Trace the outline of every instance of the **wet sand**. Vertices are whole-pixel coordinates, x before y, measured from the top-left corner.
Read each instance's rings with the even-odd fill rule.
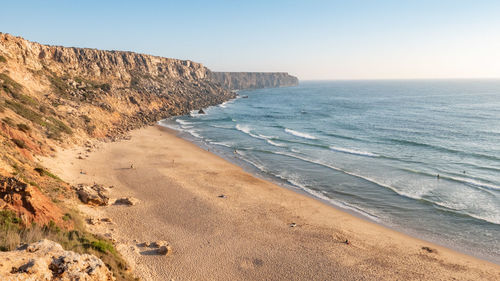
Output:
[[[113,222],[89,226],[91,230],[105,234],[117,240],[117,247],[135,268],[136,274],[145,280],[414,280],[500,280],[500,266],[459,253],[397,232],[341,211],[312,198],[255,177],[239,167],[176,136],[176,132],[155,126],[132,131],[131,139],[113,143],[104,143],[83,160],[76,159],[82,147],[59,151],[56,157],[43,159],[44,165],[70,183],[98,183],[113,187],[110,192],[112,198],[131,196],[140,200],[136,206],[114,205],[103,207],[79,206],[88,216],[109,217]],[[141,242],[165,240],[172,246],[173,252],[166,256],[157,255],[153,249],[139,246]]]

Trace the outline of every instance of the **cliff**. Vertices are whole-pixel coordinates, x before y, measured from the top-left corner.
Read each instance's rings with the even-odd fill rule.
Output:
[[[232,90],[267,88],[294,86],[298,85],[299,82],[297,77],[289,75],[288,73],[280,72],[211,72],[209,75],[213,80],[218,82],[225,87]]]
[[[187,60],[173,59],[122,51],[112,51],[44,45],[0,32],[0,229],[0,251],[11,250],[21,243],[30,243],[35,238],[51,237],[66,247],[70,247],[86,253],[92,252],[102,258],[118,280],[132,280],[127,268],[109,241],[89,234],[81,222],[81,218],[69,207],[77,198],[74,190],[50,171],[50,167],[42,167],[36,158],[41,155],[51,155],[59,148],[64,148],[75,144],[84,145],[91,151],[90,139],[113,140],[123,137],[126,132],[171,116],[186,114],[190,111],[221,103],[237,96],[229,89],[283,86],[292,82],[287,74],[222,74],[221,78],[201,64]]]
[[[63,224],[60,216],[61,210],[48,199],[26,200],[29,194],[43,194],[37,191],[41,189],[53,197],[72,196],[69,187],[54,177],[47,176],[51,172],[41,167],[34,160],[36,155],[46,155],[52,153],[56,147],[83,143],[90,138],[113,139],[134,128],[149,124],[170,116],[185,114],[191,110],[221,103],[235,97],[233,93],[210,78],[211,72],[201,64],[186,60],[173,59],[121,51],[107,51],[44,45],[6,34],[0,33],[0,194],[0,209],[12,210],[29,222],[45,223],[52,221]],[[14,185],[24,186],[16,189]]]

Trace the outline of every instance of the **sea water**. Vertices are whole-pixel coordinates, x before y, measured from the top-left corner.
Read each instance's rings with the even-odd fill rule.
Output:
[[[206,109],[206,114],[197,114],[195,110],[189,115],[166,120],[161,123],[189,134],[191,140],[247,168],[261,176],[308,193],[319,199],[394,229],[495,262],[500,264],[500,80],[388,80],[384,81],[341,81],[303,82],[297,87],[239,91],[240,98]]]

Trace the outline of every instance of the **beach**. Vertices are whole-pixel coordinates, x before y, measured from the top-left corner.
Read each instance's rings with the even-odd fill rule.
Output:
[[[43,164],[70,184],[97,183],[110,187],[111,198],[134,197],[139,201],[135,206],[115,205],[100,207],[78,206],[86,216],[111,219],[112,223],[89,225],[90,230],[101,233],[116,240],[117,247],[133,267],[137,276],[147,280],[452,280],[500,280],[500,266],[459,253],[400,233],[344,212],[317,200],[256,177],[246,172],[241,168],[177,136],[175,131],[155,126],[131,131],[129,140],[98,144],[98,148],[87,154],[82,146],[58,151],[55,157],[42,159]],[[142,242],[168,240],[173,252],[166,256],[158,255],[150,248],[142,246]],[[78,160],[78,152],[89,155]]]

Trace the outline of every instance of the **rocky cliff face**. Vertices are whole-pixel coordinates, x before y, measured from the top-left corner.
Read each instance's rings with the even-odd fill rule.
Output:
[[[270,73],[262,72],[211,72],[209,75],[213,80],[218,82],[229,89],[234,90],[281,87],[294,86],[298,85],[299,82],[297,77],[289,75],[288,73],[280,72],[268,72]]]
[[[44,45],[6,34],[0,33],[0,177],[1,189],[0,208],[13,210],[28,221],[43,223],[50,221],[60,221],[61,210],[49,200],[27,200],[23,194],[41,194],[38,190],[57,198],[70,196],[71,192],[65,184],[47,170],[39,167],[34,156],[51,154],[55,146],[65,146],[72,143],[83,143],[89,138],[116,138],[131,129],[155,122],[163,118],[187,113],[191,110],[221,103],[236,96],[232,92],[211,79],[209,70],[201,64],[185,60],[179,60],[121,51],[107,51]],[[27,188],[21,189],[15,187],[24,184]]]

